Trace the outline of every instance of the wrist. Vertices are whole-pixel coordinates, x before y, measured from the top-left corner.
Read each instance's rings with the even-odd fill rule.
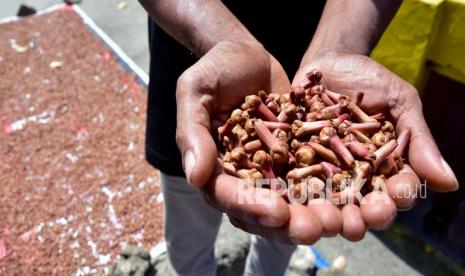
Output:
[[[263,45],[253,37],[247,36],[242,36],[237,35],[233,36],[227,36],[229,37],[219,36],[214,38],[208,39],[200,39],[193,43],[198,47],[195,47],[194,53],[200,57],[204,56],[207,53],[214,48],[226,44],[240,44],[249,47],[260,49],[264,49]]]
[[[350,55],[365,56],[369,56],[370,50],[367,48],[360,45],[353,45],[351,46],[343,45],[340,42],[339,45],[331,47],[332,46],[313,45],[313,42],[304,55],[301,62],[301,67],[311,63],[316,63],[323,60],[328,59],[333,59],[341,55]]]

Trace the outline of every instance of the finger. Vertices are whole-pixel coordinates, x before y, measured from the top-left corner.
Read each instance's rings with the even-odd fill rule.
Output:
[[[422,180],[426,180],[428,187],[433,190],[439,192],[443,192],[454,191],[458,189],[458,182],[456,176],[442,156],[435,142],[423,117],[420,99],[415,96],[412,103],[408,103],[411,108],[401,114],[398,119],[397,126],[399,133],[402,129],[406,128],[411,130],[411,139],[408,152],[409,162],[415,171]]]
[[[367,230],[367,227],[361,213],[360,209],[357,205],[353,204],[348,204],[343,206],[342,210],[342,214],[343,224],[341,233],[343,237],[350,241],[357,241],[362,240]]]
[[[322,199],[313,199],[309,201],[307,206],[315,213],[323,227],[323,236],[327,237],[331,237],[337,235],[341,231],[343,220],[341,212],[337,207],[326,200],[321,198]]]
[[[386,188],[389,195],[394,201],[398,209],[404,211],[409,209],[413,207],[417,199],[417,193],[419,188],[420,182],[418,177],[410,166],[405,163],[403,169],[399,171],[399,173],[389,178],[386,183]]]
[[[203,189],[209,202],[222,211],[248,223],[257,224],[270,227],[278,227],[283,225],[288,222],[290,215],[288,205],[277,193],[269,189],[256,188],[250,183],[244,180],[225,174],[220,174],[213,177]]]
[[[290,218],[289,222],[281,227],[274,228],[270,227],[266,227],[246,222],[236,218],[230,218],[233,225],[247,232],[265,237],[265,238],[277,240],[283,242],[294,244],[312,244],[319,240],[323,233],[323,228],[318,218],[314,213],[314,212],[305,206],[301,205],[289,205],[290,213]]]
[[[323,233],[323,228],[318,218],[313,211],[305,206],[301,205],[289,205],[290,213],[290,220],[286,227],[282,227],[280,234],[286,236],[284,237],[289,237],[289,241],[294,244],[312,244],[319,240]]]
[[[206,183],[213,171],[216,163],[217,149],[211,133],[210,117],[207,109],[209,95],[203,95],[201,96],[192,78],[188,73],[184,73],[178,81],[176,97],[177,97],[177,119],[176,140],[182,156],[184,169],[188,182],[195,187],[200,187]]]
[[[360,204],[360,208],[362,216],[366,224],[371,228],[375,230],[382,230],[388,227],[392,222],[397,215],[397,211],[396,206],[394,202],[387,193],[379,191],[374,191],[369,193],[361,200]]]
[[[230,222],[231,222],[231,224],[237,228],[250,234],[258,235],[267,239],[274,240],[278,240],[283,242],[287,242],[284,240],[282,240],[276,237],[275,236],[272,230],[273,228],[266,227],[258,224],[250,223],[244,221],[235,217],[230,214],[227,214]]]

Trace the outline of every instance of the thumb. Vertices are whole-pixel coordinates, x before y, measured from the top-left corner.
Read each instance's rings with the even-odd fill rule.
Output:
[[[422,181],[425,180],[428,187],[434,191],[441,192],[446,192],[458,190],[458,182],[454,173],[442,156],[431,134],[423,116],[420,99],[414,99],[414,104],[407,110],[401,114],[398,120],[398,132],[405,128],[410,129],[412,134],[409,149],[409,162]]]
[[[212,174],[216,164],[217,150],[214,140],[211,134],[210,116],[208,110],[207,103],[211,101],[206,98],[211,97],[209,94],[200,94],[199,90],[193,84],[192,77],[188,77],[184,74],[178,79],[176,96],[177,100],[177,118],[176,141],[182,156],[184,169],[188,183],[196,187],[202,187],[208,180]]]

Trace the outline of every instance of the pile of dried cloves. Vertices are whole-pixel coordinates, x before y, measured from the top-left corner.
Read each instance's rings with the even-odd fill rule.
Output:
[[[302,184],[312,182],[310,189],[315,189],[315,184],[321,189],[328,189],[329,184],[333,199],[345,191],[359,191],[367,193],[384,185],[385,179],[399,172],[405,161],[403,157],[410,139],[410,130],[403,130],[397,135],[395,127],[383,114],[369,115],[360,108],[364,93],[358,93],[352,98],[329,90],[322,83],[322,74],[318,71],[312,71],[306,75],[305,80],[288,94],[267,93],[261,90],[257,95],[248,95],[239,109],[234,110],[225,124],[218,129],[219,138],[223,152],[223,168],[226,173],[251,181],[276,179],[285,183],[285,192],[302,193]]]

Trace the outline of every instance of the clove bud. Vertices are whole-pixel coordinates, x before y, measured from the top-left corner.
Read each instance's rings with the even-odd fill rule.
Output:
[[[259,96],[255,95],[250,95],[245,98],[245,105],[250,111],[250,112],[254,114],[260,118],[265,120],[268,121],[277,122],[278,120],[277,118],[269,108],[264,104]]]
[[[249,181],[254,181],[264,177],[271,180],[296,180],[295,184],[289,184],[284,190],[302,195],[308,183],[315,182],[322,188],[333,192],[331,199],[356,199],[355,203],[360,204],[359,192],[364,195],[384,184],[386,178],[397,174],[406,161],[405,156],[411,136],[409,129],[403,129],[397,138],[396,126],[385,118],[384,114],[368,114],[360,108],[364,96],[363,92],[354,93],[349,97],[327,89],[321,82],[322,74],[316,70],[307,74],[299,86],[293,87],[291,92],[286,94],[266,93],[260,90],[257,95],[248,95],[240,109],[233,110],[230,116],[222,126],[218,128],[218,137],[224,151],[222,158],[224,172]],[[283,193],[284,199],[290,201],[290,197]],[[366,179],[371,184],[363,188]],[[269,188],[273,189],[272,181]]]
[[[309,134],[314,132],[321,131],[324,127],[328,127],[332,125],[330,121],[322,121],[310,122],[294,121],[294,122],[291,127],[292,133],[297,137],[302,137]]]
[[[271,164],[271,160],[269,154],[262,150],[258,150],[254,155],[253,158],[253,162],[257,164],[258,164],[258,168],[265,178],[271,179],[275,179],[276,177],[273,171]]]
[[[315,161],[316,152],[309,146],[302,146],[296,151],[295,156],[296,162],[299,167],[302,167],[312,165]]]
[[[288,162],[288,149],[287,145],[275,137],[263,123],[263,121],[258,119],[259,120],[255,120],[254,126],[258,136],[260,139],[271,152],[272,160],[280,164]]]

